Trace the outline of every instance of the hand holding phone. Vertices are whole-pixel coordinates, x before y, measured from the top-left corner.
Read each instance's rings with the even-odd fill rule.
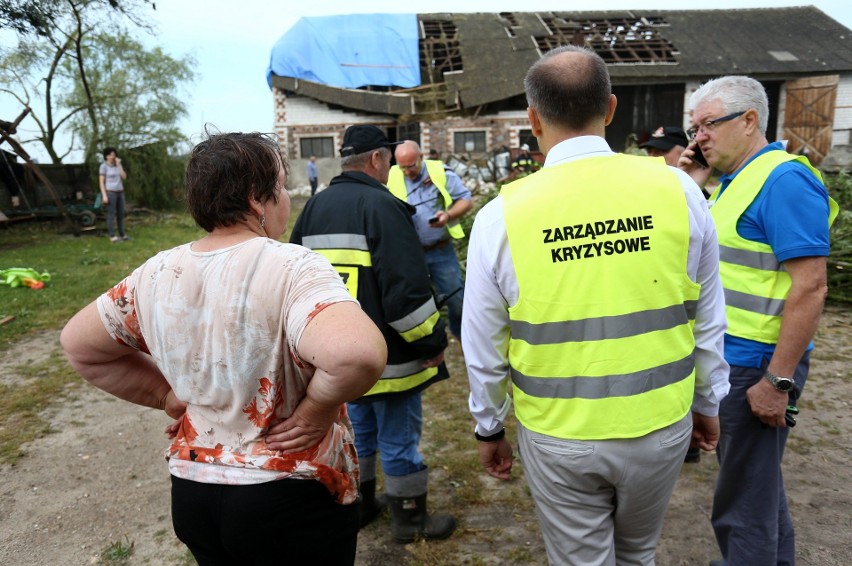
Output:
[[[428,219],[428,223],[431,224],[436,224],[438,221],[438,216],[437,214]]]
[[[707,162],[699,145],[696,142],[691,148],[694,153],[691,157],[692,160],[699,165],[704,168],[708,168],[710,166]]]

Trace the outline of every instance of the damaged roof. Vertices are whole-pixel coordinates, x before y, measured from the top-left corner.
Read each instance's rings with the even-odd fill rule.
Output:
[[[288,91],[352,109],[396,115],[471,108],[523,95],[523,78],[528,68],[546,51],[560,45],[575,43],[591,47],[607,61],[614,84],[642,84],[699,80],[730,74],[744,74],[763,80],[788,79],[807,75],[852,72],[852,31],[813,6],[803,7],[726,10],[646,10],[559,12],[448,13],[418,14],[421,87],[385,90],[376,93],[368,89],[343,89],[288,77],[272,76],[272,84]]]

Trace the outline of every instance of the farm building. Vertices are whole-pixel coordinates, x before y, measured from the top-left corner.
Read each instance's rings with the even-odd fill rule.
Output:
[[[488,156],[527,144],[536,149],[527,121],[523,77],[530,65],[549,49],[564,44],[589,45],[608,62],[619,106],[606,138],[615,150],[623,150],[629,139],[646,137],[660,125],[689,125],[688,97],[703,81],[723,75],[744,74],[763,82],[770,99],[769,139],[788,139],[790,151],[806,153],[817,166],[833,147],[849,145],[852,132],[852,31],[814,7],[727,10],[531,12],[346,15],[302,18],[273,46],[267,80],[273,92],[276,129],[286,154],[295,161],[315,154],[320,158],[335,158],[347,125],[370,122],[384,128],[391,139],[415,139],[425,150],[436,149],[440,155]]]

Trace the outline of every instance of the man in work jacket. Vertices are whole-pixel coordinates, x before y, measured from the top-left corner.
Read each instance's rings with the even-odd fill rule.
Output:
[[[546,159],[542,169],[509,185],[478,213],[471,235],[468,256],[463,335],[471,391],[469,402],[479,446],[479,458],[487,474],[509,480],[514,455],[503,426],[513,401],[525,476],[535,502],[549,560],[554,564],[653,564],[664,513],[689,444],[712,450],[718,438],[717,406],[726,393],[728,367],[723,358],[724,304],[718,269],[718,245],[705,198],[689,176],[660,159],[612,153],[604,138],[605,126],[611,122],[616,106],[605,62],[590,49],[568,45],[549,52],[531,67],[525,79],[530,124]]]
[[[522,144],[520,147],[520,151],[516,159],[510,164],[514,172],[520,174],[528,174],[538,170],[542,166],[533,157],[530,152],[530,148],[528,144]]]
[[[446,298],[450,331],[460,340],[463,298],[463,283],[461,271],[452,239],[460,239],[465,236],[458,220],[472,208],[471,194],[457,175],[438,160],[424,160],[420,145],[408,139],[395,149],[396,164],[390,170],[388,184],[391,193],[416,208],[413,220],[424,252],[431,279],[439,299]]]
[[[384,498],[376,497],[376,459],[379,452],[384,475],[384,488],[391,508],[393,537],[400,542],[410,542],[416,538],[446,538],[454,531],[455,521],[450,515],[428,515],[426,506],[428,470],[419,451],[422,423],[421,391],[433,383],[449,377],[443,359],[447,341],[446,332],[432,292],[424,258],[411,220],[412,208],[391,195],[386,187],[393,146],[378,127],[358,124],[345,130],[341,155],[342,174],[331,180],[329,187],[309,200],[293,229],[290,242],[303,245],[325,256],[337,269],[350,292],[383,333],[388,346],[388,364],[379,382],[361,399],[348,405],[360,464],[362,527],[374,519],[385,506]]]
[[[782,479],[781,458],[809,367],[809,353],[827,292],[826,257],[829,253],[829,226],[837,207],[829,197],[819,174],[804,157],[789,155],[781,142],[769,143],[765,136],[769,114],[767,95],[759,81],[746,77],[727,76],[710,81],[697,90],[690,99],[693,126],[688,133],[693,140],[678,162],[699,184],[705,183],[714,167],[721,172],[720,184],[711,198],[711,210],[719,235],[721,274],[725,294],[728,328],[725,337],[725,356],[731,367],[731,391],[720,407],[721,434],[718,452],[720,471],[714,499],[712,523],[725,564],[757,566],[795,563],[794,533]],[[710,167],[702,169],[689,158],[698,144]]]

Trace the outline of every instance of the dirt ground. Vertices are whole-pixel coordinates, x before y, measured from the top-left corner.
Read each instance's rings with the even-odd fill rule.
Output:
[[[46,414],[54,432],[26,446],[27,456],[14,466],[0,466],[0,565],[80,565],[101,563],[101,552],[114,543],[133,543],[135,549],[127,564],[177,565],[194,563],[171,530],[168,471],[162,455],[166,442],[161,430],[170,421],[162,412],[131,406],[85,385],[75,393],[73,400],[55,404]],[[784,472],[797,533],[799,565],[852,565],[852,498],[849,435],[852,430],[850,363],[852,359],[852,309],[829,307],[823,318],[798,424],[792,432],[785,460]],[[546,564],[543,547],[530,504],[510,508],[497,504],[460,509],[460,529],[450,540],[428,544],[447,545],[442,555],[455,557],[430,560],[428,548],[397,545],[390,540],[387,516],[360,533],[358,565],[418,563],[433,564]],[[685,465],[668,510],[657,563],[661,565],[704,565],[718,555],[709,522],[713,485],[718,467],[713,456],[705,453],[700,463]],[[17,345],[0,360],[0,380],[7,383],[21,380],[14,367],[43,359],[58,348],[58,333],[50,333]],[[486,490],[525,490],[521,479],[505,484],[475,471]],[[432,480],[433,496],[440,501],[442,474],[433,457]],[[458,376],[462,363],[457,353],[448,361]],[[431,445],[427,428],[423,442],[424,451],[437,450]]]

